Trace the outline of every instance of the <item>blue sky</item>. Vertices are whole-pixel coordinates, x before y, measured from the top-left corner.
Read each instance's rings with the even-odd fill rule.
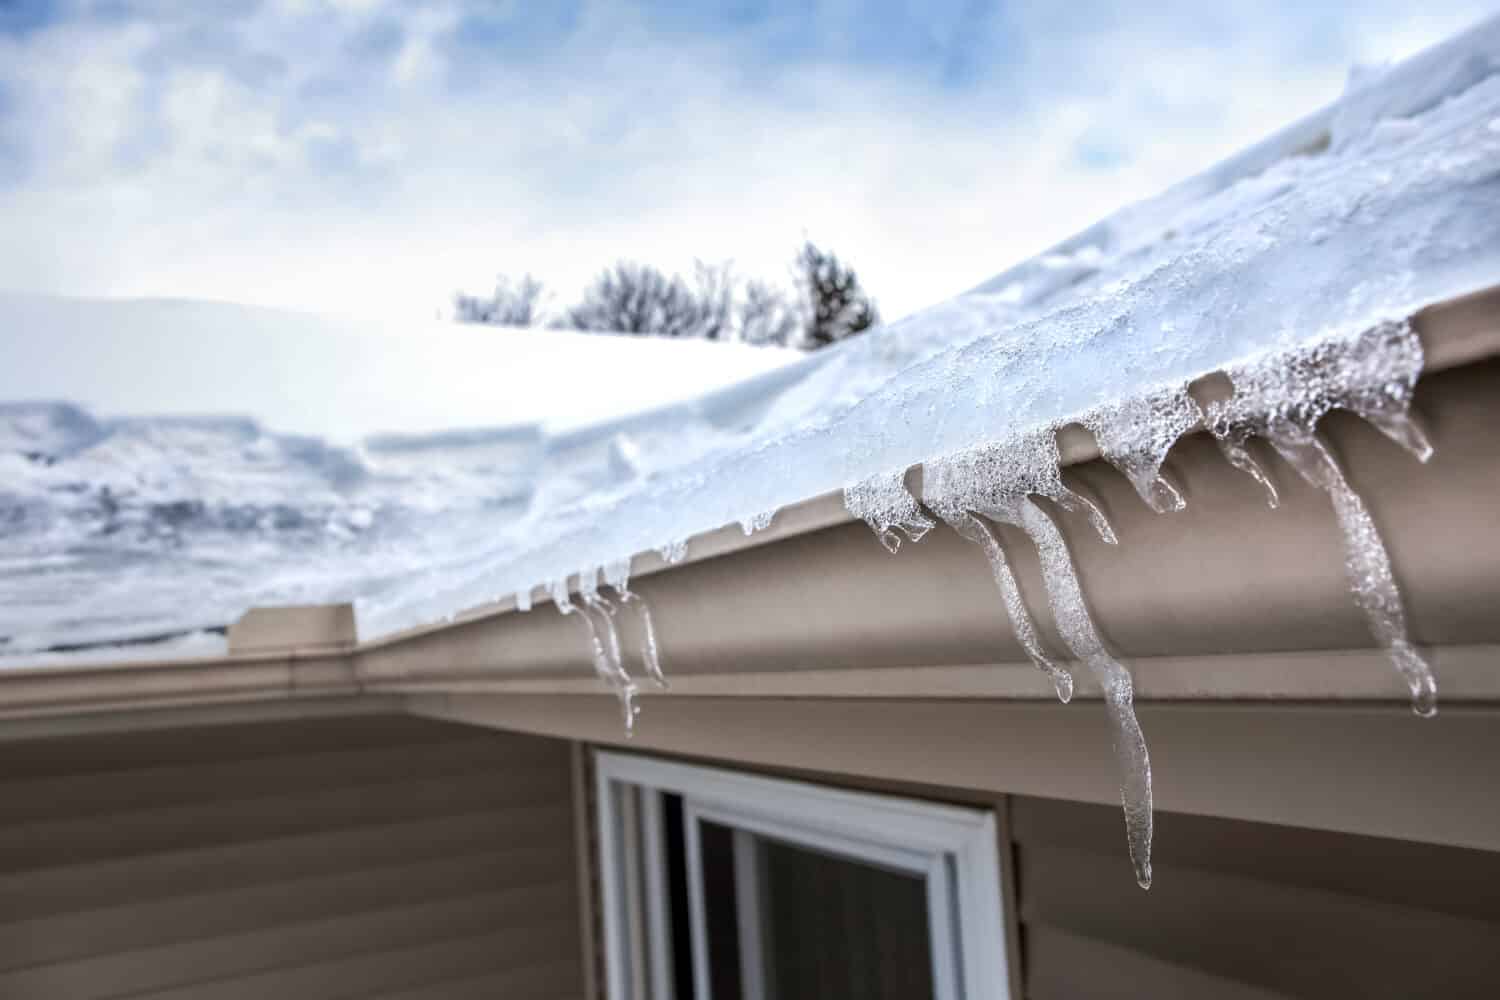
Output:
[[[622,255],[683,269],[695,258],[734,259],[741,271],[778,279],[803,233],[835,248],[857,265],[891,317],[961,291],[1122,205],[1163,188],[1338,95],[1350,65],[1401,57],[1475,22],[1495,6],[1479,2],[1249,3],[1116,4],[948,0],[667,2],[407,0],[0,0],[0,288],[58,293],[205,297],[342,312],[432,316],[458,288],[484,289],[497,271],[538,273],[566,296],[597,268]]]

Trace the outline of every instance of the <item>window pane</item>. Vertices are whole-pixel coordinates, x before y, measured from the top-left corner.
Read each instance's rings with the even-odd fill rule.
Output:
[[[743,995],[741,982],[735,872],[734,831],[717,823],[705,822],[699,824],[705,906],[705,934],[708,954],[711,995],[716,1000],[738,1000]]]
[[[707,937],[712,997],[737,1000],[744,995],[745,963],[755,958],[740,947],[746,939],[738,921],[749,912],[759,912],[760,977],[766,1000],[796,1000],[807,997],[867,998],[871,1000],[921,1000],[932,997],[932,968],[925,879],[920,877],[754,835],[754,851],[748,855],[735,852],[736,830],[714,823],[701,823]],[[749,877],[757,905],[742,907],[737,895]],[[745,862],[757,869],[752,875],[735,869]]]
[[[763,942],[768,998],[833,997],[915,1000],[932,996],[932,968],[925,882],[922,878],[770,840],[761,841]]]
[[[683,828],[683,803],[680,795],[662,792],[663,826],[667,884],[671,932],[672,980],[677,998],[691,998],[694,994],[691,943],[689,891]]]

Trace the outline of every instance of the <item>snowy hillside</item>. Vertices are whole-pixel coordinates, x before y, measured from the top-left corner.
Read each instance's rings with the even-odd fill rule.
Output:
[[[439,328],[406,338],[303,315],[204,303],[116,303],[0,296],[0,338],[8,362],[0,382],[11,397],[41,390],[110,406],[162,411],[206,409],[213,400],[258,416],[108,416],[76,402],[0,401],[0,658],[33,663],[43,651],[148,639],[225,626],[255,604],[359,599],[366,605],[400,593],[404,582],[435,562],[447,564],[494,544],[537,503],[559,504],[636,476],[662,452],[685,453],[686,436],[598,423],[570,430],[531,423],[485,430],[445,430],[512,412],[528,380],[580,385],[583,396],[555,401],[552,416],[572,420],[686,394],[784,364],[800,354],[732,345],[604,338],[559,332]],[[181,646],[183,654],[214,650],[210,638]],[[315,433],[282,434],[263,423]]]

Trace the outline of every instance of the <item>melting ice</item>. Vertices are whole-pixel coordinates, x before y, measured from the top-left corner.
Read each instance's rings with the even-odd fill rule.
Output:
[[[1384,646],[1410,689],[1414,712],[1425,717],[1436,713],[1437,685],[1431,667],[1410,642],[1403,605],[1385,545],[1365,504],[1346,478],[1340,464],[1317,429],[1318,421],[1335,407],[1354,412],[1425,463],[1433,451],[1424,433],[1408,412],[1423,362],[1422,344],[1408,322],[1386,322],[1352,337],[1331,339],[1231,365],[1226,369],[1235,389],[1232,398],[1209,405],[1209,426],[1235,464],[1267,483],[1264,473],[1248,459],[1247,442],[1251,436],[1264,437],[1303,478],[1329,495],[1342,533],[1345,572],[1357,605],[1364,614],[1373,636]]]
[[[1371,516],[1317,429],[1318,420],[1337,407],[1357,414],[1425,462],[1433,448],[1408,410],[1424,361],[1420,341],[1408,322],[1385,322],[1357,334],[1262,354],[1225,366],[1234,394],[1201,409],[1181,382],[1090,409],[1079,420],[1094,433],[1102,456],[1126,476],[1146,504],[1161,514],[1183,509],[1183,495],[1161,472],[1167,454],[1179,438],[1205,421],[1231,463],[1261,481],[1276,506],[1274,486],[1246,447],[1251,436],[1262,436],[1308,481],[1329,494],[1343,538],[1345,570],[1356,603],[1410,688],[1414,711],[1426,717],[1436,712],[1436,683],[1429,665],[1411,642],[1389,557]],[[1149,888],[1152,827],[1150,756],[1133,708],[1133,681],[1126,666],[1110,654],[1091,618],[1063,534],[1032,497],[1045,497],[1064,510],[1082,511],[1107,543],[1117,539],[1099,507],[1063,484],[1056,438],[1060,424],[930,459],[924,467],[922,500],[937,516],[985,554],[1017,638],[1031,660],[1052,679],[1061,701],[1069,701],[1073,677],[1044,652],[999,537],[986,519],[1019,527],[1037,547],[1052,613],[1071,656],[1089,667],[1100,684],[1110,711],[1131,855],[1140,885]],[[904,485],[902,472],[891,472],[845,488],[845,503],[893,553],[899,546],[898,526],[917,539],[931,523]]]

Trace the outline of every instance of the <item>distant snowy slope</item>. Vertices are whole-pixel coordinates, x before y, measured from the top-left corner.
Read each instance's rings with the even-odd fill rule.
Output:
[[[422,433],[529,423],[570,426],[693,396],[785,364],[799,352],[737,344],[444,323],[382,323],[223,303],[165,300],[85,300],[0,293],[0,400],[63,399],[107,415],[244,414],[279,432],[311,435],[345,444],[378,433]]]
[[[422,568],[491,545],[526,513],[540,490],[554,503],[635,475],[635,463],[661,464],[621,429],[604,433],[603,453],[552,447],[546,425],[560,428],[698,394],[801,357],[799,353],[729,344],[449,325],[410,330],[234,305],[183,302],[95,301],[0,295],[0,643],[0,657],[226,625],[252,604],[377,598]],[[692,428],[685,425],[660,446],[669,451],[687,444]]]

